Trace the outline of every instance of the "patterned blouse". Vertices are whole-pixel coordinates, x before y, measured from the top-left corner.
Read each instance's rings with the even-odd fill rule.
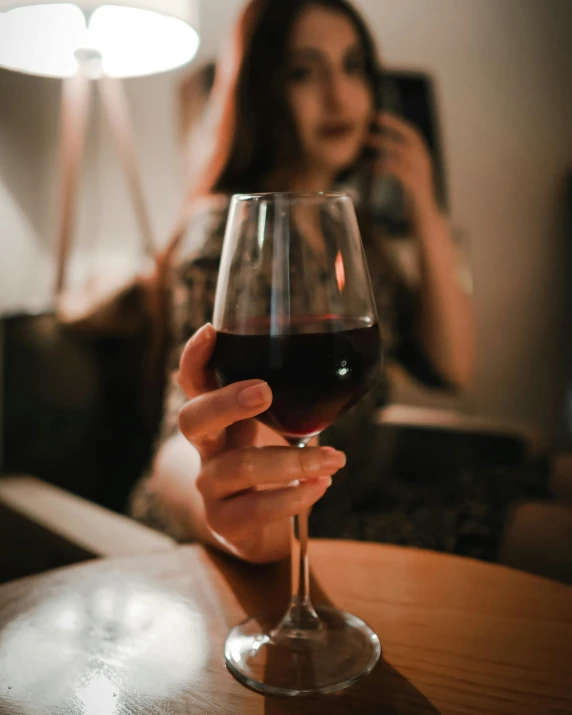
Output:
[[[440,476],[424,473],[403,479],[403,473],[392,464],[395,437],[374,424],[373,413],[388,401],[389,384],[385,376],[373,391],[321,435],[320,441],[345,451],[348,466],[336,475],[331,488],[312,510],[310,521],[311,535],[317,537],[348,538],[415,546],[491,559],[495,559],[507,510],[523,493],[522,477],[508,479],[496,471],[472,469],[469,465],[459,473]],[[184,344],[196,330],[212,318],[217,279],[228,210],[228,200],[221,196],[199,201],[173,267],[172,286],[173,327],[176,343],[171,355],[170,368],[175,374]],[[432,367],[416,338],[416,327],[419,310],[419,296],[387,255],[374,246],[365,245],[365,250],[378,312],[378,318],[386,362],[398,361],[419,380],[431,386],[446,386]],[[132,516],[179,539],[183,532],[163,509],[147,474],[131,493],[130,508]],[[173,378],[169,383],[158,446],[178,432],[178,414],[187,399]],[[524,478],[527,487],[531,477],[527,473]]]

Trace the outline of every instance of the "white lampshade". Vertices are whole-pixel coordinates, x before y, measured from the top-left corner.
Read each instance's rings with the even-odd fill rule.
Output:
[[[159,73],[184,65],[193,59],[199,46],[197,0],[113,0],[107,3],[94,0],[79,0],[69,3],[55,2],[51,0],[0,0],[0,67],[42,76],[61,77],[71,76],[77,71],[78,59],[92,58],[92,66],[113,77],[132,77]]]

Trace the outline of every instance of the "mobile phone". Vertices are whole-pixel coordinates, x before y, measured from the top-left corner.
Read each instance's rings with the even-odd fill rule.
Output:
[[[410,231],[410,224],[406,207],[404,191],[400,182],[397,178],[388,175],[376,177],[372,190],[373,214],[375,223],[391,235],[397,237],[407,235]],[[390,112],[398,116],[403,116],[400,88],[395,76],[390,73],[385,73],[380,80],[380,90],[378,94],[378,109]]]
[[[417,127],[431,151],[434,167],[436,195],[439,205],[446,211],[448,204],[447,191],[435,93],[432,78],[428,74],[421,72],[397,71],[386,71],[380,81],[380,91],[378,92],[379,108],[397,115]],[[404,191],[399,181],[391,177],[379,177],[375,182],[373,190],[374,216],[376,223],[383,226],[389,234],[396,237],[410,235],[412,230],[406,206]]]

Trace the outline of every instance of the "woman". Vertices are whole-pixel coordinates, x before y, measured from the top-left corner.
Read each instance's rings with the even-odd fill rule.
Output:
[[[278,435],[252,419],[267,409],[273,399],[269,386],[257,380],[214,390],[207,366],[216,338],[212,325],[204,325],[211,317],[229,194],[258,191],[325,191],[349,175],[361,181],[360,220],[386,351],[418,375],[461,389],[468,384],[473,370],[473,324],[470,302],[457,281],[453,247],[446,220],[436,203],[431,160],[426,146],[416,130],[398,118],[377,110],[380,79],[374,44],[362,19],[345,0],[252,0],[239,20],[234,46],[218,67],[213,96],[219,101],[220,121],[215,154],[206,170],[198,195],[211,198],[195,211],[181,249],[174,280],[175,329],[181,359],[177,385],[174,379],[167,403],[164,427],[151,476],[142,482],[133,498],[133,514],[174,533],[178,538],[195,538],[257,563],[281,558],[289,552],[288,518],[322,498],[332,483],[332,476],[344,467],[348,448],[351,478],[344,469],[312,515],[314,531],[352,535],[344,525],[350,524],[360,503],[381,504],[373,518],[375,538],[383,538],[383,496],[378,493],[380,470],[370,433],[372,408],[386,400],[385,387],[356,407],[321,439],[344,450],[314,445],[302,450],[289,449]],[[368,198],[373,175],[384,172],[398,178],[405,189],[420,248],[422,280],[419,292],[410,290],[391,262],[383,238],[372,228]],[[260,485],[273,485],[273,490],[256,490]]]

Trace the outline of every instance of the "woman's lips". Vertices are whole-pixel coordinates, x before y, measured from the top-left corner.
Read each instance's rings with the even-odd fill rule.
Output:
[[[347,122],[333,122],[331,123],[325,124],[319,127],[318,132],[321,138],[330,139],[341,139],[345,138],[354,132],[354,125]]]

